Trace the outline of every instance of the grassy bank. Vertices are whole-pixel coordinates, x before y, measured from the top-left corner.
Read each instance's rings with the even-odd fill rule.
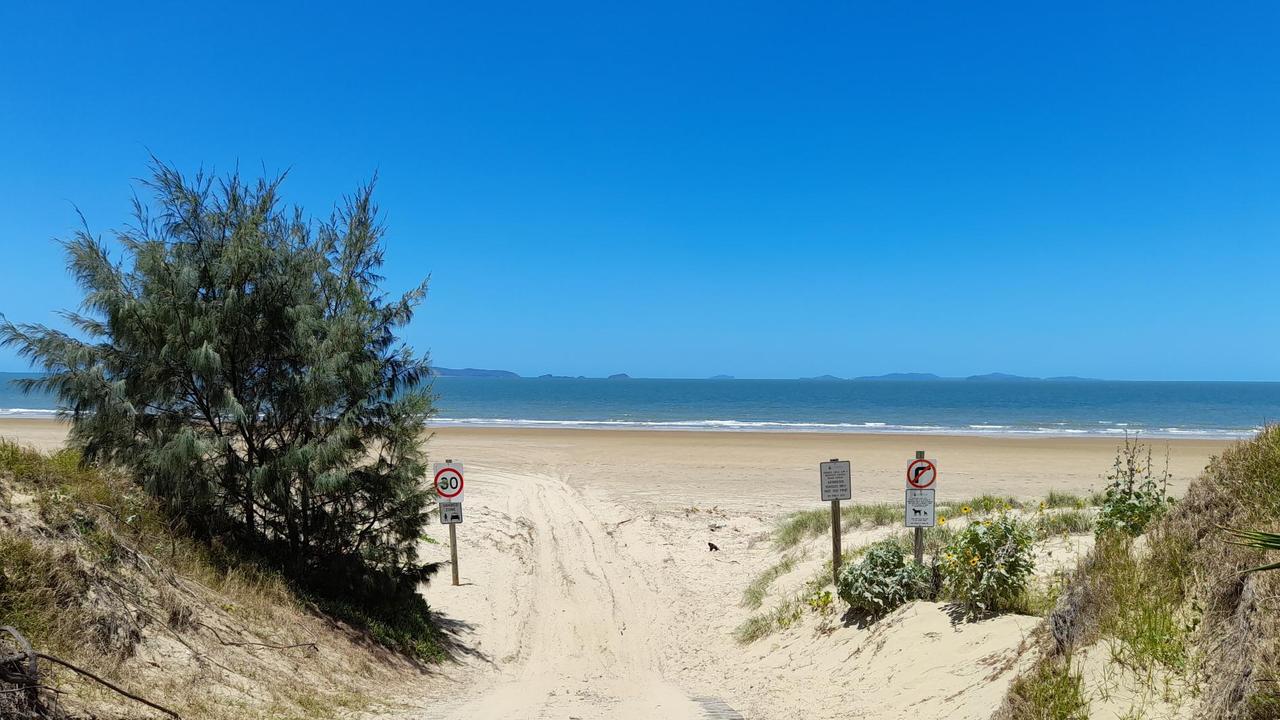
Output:
[[[825,508],[790,513],[777,523],[771,536],[772,546],[781,553],[778,559],[756,574],[744,589],[740,605],[755,612],[738,626],[734,635],[740,643],[750,643],[797,623],[810,608],[827,615],[833,612],[831,575],[827,560],[817,564],[798,586],[788,591],[775,590],[776,583],[816,555],[811,543],[830,532],[830,510]],[[1052,491],[1044,500],[1027,501],[1011,497],[987,494],[938,504],[939,524],[925,533],[924,554],[928,565],[956,538],[956,531],[972,521],[1010,510],[1027,520],[1038,541],[1092,533],[1099,498]],[[841,505],[842,534],[847,536],[862,530],[883,529],[875,536],[890,539],[909,557],[914,551],[913,533],[899,529],[903,521],[903,505],[890,503],[848,504]],[[1031,582],[1013,610],[1026,614],[1045,615],[1052,608],[1065,581],[1058,573]],[[846,537],[843,565],[859,562],[869,546],[866,541],[852,543]]]
[[[227,706],[243,717],[333,717],[353,707],[368,704],[361,689],[346,679],[340,649],[348,648],[346,663],[375,663],[369,649],[381,646],[413,661],[435,661],[446,656],[445,642],[420,596],[359,603],[321,595],[267,566],[219,544],[191,540],[180,524],[170,521],[130,478],[115,472],[81,466],[77,453],[66,451],[46,455],[0,440],[0,625],[16,626],[38,650],[61,657],[174,706],[186,717],[227,717]],[[55,681],[74,687],[70,703],[91,714],[118,700],[65,674],[54,674]],[[205,686],[179,687],[173,676],[205,677]],[[310,681],[308,692],[297,692],[298,672]],[[227,672],[241,676],[232,682],[221,674]],[[254,648],[251,658],[236,654]],[[209,683],[208,671],[220,678]],[[213,687],[230,681],[230,689]]]
[[[1268,560],[1260,551],[1231,544],[1224,528],[1280,530],[1280,428],[1272,427],[1216,457],[1183,498],[1136,540],[1117,534],[1103,536],[1072,577],[1040,633],[1040,658],[1034,668],[1016,681],[999,716],[1007,720],[1073,720],[1106,711],[1132,718],[1158,718],[1179,709],[1191,717],[1258,720],[1280,718],[1280,616],[1273,611],[1280,601],[1280,572],[1244,573]]]

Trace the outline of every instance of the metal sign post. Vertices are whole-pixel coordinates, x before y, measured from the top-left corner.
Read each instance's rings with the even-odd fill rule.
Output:
[[[457,546],[456,525],[463,522],[462,506],[464,483],[462,463],[456,463],[447,459],[445,463],[434,463],[434,484],[438,497],[438,504],[441,524],[448,524],[449,530],[452,583],[455,587],[460,584]]]
[[[851,500],[851,462],[834,459],[820,464],[820,493],[823,501],[831,501],[832,553],[832,581],[838,585],[841,562],[841,529],[840,500]]]

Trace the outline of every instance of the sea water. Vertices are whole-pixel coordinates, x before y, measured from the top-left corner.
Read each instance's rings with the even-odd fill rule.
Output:
[[[1116,436],[1127,432],[1151,436],[1204,437],[1246,437],[1280,416],[1280,383],[1236,382],[1137,382],[1050,380],[936,380],[932,381],[850,380],[733,380],[473,378],[445,377],[433,379],[437,413],[430,423],[439,426],[490,426],[697,430],[1015,435]],[[11,384],[14,374],[0,374],[0,417],[50,416],[58,405],[47,395],[25,395]]]

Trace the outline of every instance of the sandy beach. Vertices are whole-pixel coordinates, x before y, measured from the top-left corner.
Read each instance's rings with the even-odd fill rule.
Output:
[[[940,604],[912,602],[874,626],[822,625],[806,617],[791,629],[745,646],[735,642],[732,631],[752,613],[739,605],[744,586],[778,556],[768,539],[777,517],[794,509],[817,508],[816,465],[832,456],[853,460],[855,500],[899,500],[904,465],[918,448],[939,461],[941,500],[991,492],[1033,499],[1054,490],[1082,493],[1101,488],[1118,440],[1091,438],[1000,438],[955,436],[855,435],[445,428],[434,432],[428,445],[432,460],[455,459],[467,464],[466,521],[458,530],[462,586],[451,587],[447,572],[424,589],[428,601],[475,652],[443,667],[430,679],[395,688],[395,700],[370,717],[423,718],[877,718],[988,718],[1024,659],[1023,649],[1037,618],[1009,615],[974,623],[955,623]],[[1226,442],[1194,440],[1156,441],[1158,463],[1167,448],[1175,493],[1179,493]],[[61,444],[66,429],[55,421],[3,420],[0,435],[50,450]],[[776,582],[772,593],[792,592],[825,563],[830,540],[817,538],[797,549],[798,567]],[[433,524],[421,551],[428,560],[448,559],[447,530]],[[1047,565],[1069,562],[1081,549],[1055,545],[1042,550]],[[897,530],[884,528],[847,534],[847,549]]]

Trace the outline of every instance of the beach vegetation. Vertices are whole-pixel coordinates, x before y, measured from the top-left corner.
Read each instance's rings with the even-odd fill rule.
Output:
[[[946,594],[958,603],[970,618],[1014,608],[1026,589],[1027,580],[1034,567],[1033,547],[1034,535],[1029,524],[1012,512],[1002,511],[990,517],[974,521],[955,533],[953,541],[941,552],[938,562]]]
[[[1108,483],[1103,493],[1095,530],[1100,534],[1115,530],[1135,537],[1141,534],[1150,522],[1161,515],[1172,501],[1168,489],[1171,476],[1168,470],[1169,459],[1166,453],[1163,469],[1157,472],[1151,446],[1125,436],[1124,444],[1118,448],[1112,469],[1106,476]]]
[[[774,544],[779,550],[792,548],[806,540],[829,532],[831,528],[831,514],[828,507],[794,512],[784,517],[779,523],[773,535]],[[840,506],[842,530],[871,527],[882,527],[901,522],[903,514],[903,505],[890,503],[851,503]]]
[[[1088,533],[1093,531],[1095,519],[1093,511],[1082,509],[1070,509],[1054,512],[1042,512],[1037,514],[1034,522],[1038,538],[1044,539],[1056,536]]]
[[[425,295],[425,283],[395,297],[381,287],[383,228],[370,184],[359,188],[327,219],[312,221],[280,199],[282,177],[247,182],[235,173],[219,180],[201,173],[190,178],[157,161],[145,185],[152,201],[135,200],[132,221],[109,244],[84,229],[64,244],[70,270],[83,294],[80,310],[63,313],[75,335],[42,325],[0,321],[0,344],[13,347],[45,373],[18,381],[28,390],[52,392],[70,423],[69,443],[75,452],[37,461],[18,454],[14,475],[44,474],[75,492],[94,493],[103,486],[75,482],[93,467],[118,468],[137,485],[119,490],[139,505],[154,501],[161,524],[283,574],[298,590],[415,655],[431,654],[412,639],[426,632],[427,609],[415,590],[435,568],[418,562],[416,547],[433,501],[424,484],[423,422],[432,412],[427,361],[396,338]],[[60,496],[49,494],[41,507],[56,522],[76,522]]]
[[[753,614],[735,628],[733,635],[740,644],[747,644],[763,638],[777,631],[792,627],[803,618],[806,608],[821,618],[820,627],[829,629],[829,620],[833,610],[833,602],[830,595],[831,575],[828,567],[821,567],[796,591],[781,596],[771,608]]]
[[[1122,523],[1098,531],[1097,542],[1063,588],[1054,608],[1038,632],[1040,647],[1035,665],[1024,677],[1033,678],[1049,674],[1080,650],[1102,654],[1106,662],[1093,685],[1084,687],[1085,696],[1107,697],[1112,691],[1109,678],[1126,677],[1124,692],[1148,704],[1182,705],[1195,717],[1273,718],[1280,701],[1273,684],[1280,678],[1280,616],[1267,610],[1280,602],[1280,573],[1256,572],[1267,564],[1266,550],[1223,528],[1248,527],[1259,533],[1280,533],[1280,427],[1268,426],[1250,441],[1238,443],[1214,458],[1176,504],[1159,499],[1162,473],[1153,472],[1154,490],[1142,488],[1149,464],[1146,449],[1136,454],[1131,447],[1118,464],[1126,486],[1130,457],[1138,457],[1135,487],[1157,498],[1147,506],[1155,509],[1139,538],[1132,535],[1135,523]],[[1027,709],[1017,689],[1026,685],[1016,681],[999,718],[1013,720],[1047,717]]]
[[[928,568],[915,564],[896,541],[891,539],[874,543],[867,548],[861,559],[842,568],[837,587],[839,597],[855,612],[874,617],[882,616],[911,600],[929,597],[932,593],[932,573]]]
[[[1031,672],[1015,679],[1010,688],[1006,701],[1006,712],[1021,720],[1088,720],[1090,707],[1081,674],[1069,655],[1046,662],[1039,663]]]
[[[1051,490],[1047,495],[1044,502],[1046,508],[1053,509],[1082,509],[1088,507],[1090,504],[1089,498],[1079,495],[1055,490]]]
[[[795,566],[799,559],[795,554],[786,554],[777,562],[769,566],[752,580],[744,590],[741,602],[742,606],[754,610],[761,607],[770,587],[775,580],[791,571]]]

